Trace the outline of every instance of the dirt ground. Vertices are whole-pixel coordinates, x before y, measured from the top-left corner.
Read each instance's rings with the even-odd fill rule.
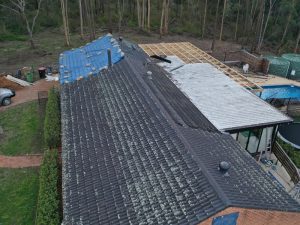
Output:
[[[14,90],[21,90],[23,87],[20,85],[19,85],[16,83],[6,79],[4,76],[0,76],[0,88],[8,88]]]
[[[24,67],[29,67],[33,66],[35,72],[37,72],[37,68],[41,66],[48,66],[57,67],[58,63],[59,54],[64,51],[73,48],[79,47],[89,42],[88,37],[81,41],[79,34],[71,34],[71,40],[72,46],[68,47],[64,45],[64,36],[62,32],[58,30],[49,30],[35,35],[36,49],[30,49],[28,43],[23,41],[12,41],[0,42],[0,73],[11,74],[16,74],[17,70]],[[114,33],[113,35],[117,37],[121,36],[130,41],[137,43],[147,43],[170,42],[175,42],[186,41],[190,42],[204,50],[209,51],[211,47],[211,40],[203,40],[186,34],[180,35],[167,35],[160,38],[159,34],[154,33],[150,34],[144,32],[140,32],[128,29],[120,33]],[[226,51],[233,51],[238,50],[242,47],[238,44],[222,41],[216,41],[215,50],[212,55],[220,60],[223,60]],[[108,32],[97,32],[97,38],[107,33]]]
[[[38,92],[41,91],[47,91],[51,88],[54,87],[58,87],[58,82],[54,81],[38,80],[40,81],[35,82],[32,86],[21,88],[23,89],[17,90],[16,91],[16,96],[12,98],[12,104],[8,106],[1,106],[0,108],[0,112],[5,110],[16,105],[26,102],[31,101],[38,99]]]

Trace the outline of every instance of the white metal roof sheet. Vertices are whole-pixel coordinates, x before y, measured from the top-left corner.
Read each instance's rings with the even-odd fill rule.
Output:
[[[282,123],[291,121],[291,119],[270,105],[248,90],[242,87],[223,73],[208,63],[186,64],[176,70],[177,62],[174,70],[171,71],[173,81],[190,99],[203,114],[220,130],[231,130],[252,127],[262,126],[272,124]],[[168,65],[168,72],[172,66]],[[164,68],[167,65],[161,64]]]

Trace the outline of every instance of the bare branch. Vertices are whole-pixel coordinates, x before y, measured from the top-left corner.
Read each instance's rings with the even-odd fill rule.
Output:
[[[3,4],[0,4],[1,7],[8,9],[18,14],[22,14],[17,10]]]
[[[36,14],[33,19],[31,29],[32,33],[33,31],[37,17],[38,17],[40,10],[42,0],[39,0],[38,4],[38,8]]]

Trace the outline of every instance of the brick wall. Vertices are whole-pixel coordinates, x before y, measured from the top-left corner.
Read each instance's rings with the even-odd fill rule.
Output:
[[[233,208],[228,208],[213,216],[198,225],[212,225],[212,222],[213,218],[220,216],[225,215],[236,212],[239,212],[239,215],[237,225],[300,225],[300,213],[283,212],[277,211],[260,210],[252,209],[247,209],[237,208],[231,207]]]

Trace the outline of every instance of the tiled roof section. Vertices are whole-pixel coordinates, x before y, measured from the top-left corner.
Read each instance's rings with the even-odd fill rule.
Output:
[[[214,179],[226,197],[229,205],[232,206],[257,209],[293,211],[300,211],[300,206],[277,182],[272,180],[267,173],[262,170],[262,169],[248,153],[240,147],[236,141],[229,135],[218,133],[214,133],[197,130],[197,131],[185,128],[180,128],[183,135],[185,137],[198,161],[207,171],[210,177]],[[227,175],[221,175],[221,173],[218,169],[218,166],[221,161],[227,161],[231,166]]]
[[[194,160],[174,129],[166,119],[156,101],[152,98],[144,84],[130,69],[125,59],[109,71],[97,76],[71,84],[67,84],[62,87],[63,151],[63,166],[64,218],[66,224],[189,224],[195,224],[223,209],[225,205],[217,193],[212,187],[208,178]]]
[[[188,97],[184,95],[168,77],[168,73],[163,69],[155,64],[146,60],[146,55],[140,48],[132,49],[132,46],[128,48],[124,44],[122,49],[126,54],[127,58],[133,66],[134,64],[139,73],[145,74],[149,71],[151,71],[151,75],[143,76],[145,81],[156,95],[160,101],[160,102],[168,112],[169,114],[177,124],[182,125],[183,122],[188,126],[193,128],[200,129],[213,132],[218,132],[218,130],[198,109],[189,99]]]
[[[167,73],[161,68],[155,65],[151,65],[149,68],[152,73],[152,82],[161,93],[164,97],[166,101],[170,104],[177,113],[188,126],[192,128],[198,128],[203,130],[217,132],[218,130],[197,108],[176,86],[167,76]]]
[[[118,42],[110,35],[106,35],[95,40],[79,48],[66,51],[60,54],[59,62],[60,66],[60,82],[61,84],[73,82],[73,81],[88,77],[90,75],[96,75],[104,68],[108,67],[108,55],[107,50],[110,49],[111,53],[111,63],[117,63],[122,59],[124,55],[119,47]]]
[[[153,66],[145,64],[145,59],[137,50],[122,49],[127,57],[109,70],[97,76],[62,86],[63,153],[62,151],[63,166],[64,224],[197,224],[229,206],[259,208],[267,210],[290,211],[300,212],[300,206],[271,180],[248,154],[228,135],[210,131],[204,122],[198,130],[185,125],[179,125],[174,120],[177,114],[161,90],[154,85],[155,70],[150,77],[147,73]],[[218,170],[219,161],[227,160],[231,165],[228,177]],[[170,85],[170,89],[179,89]],[[174,105],[175,109],[181,105]]]

